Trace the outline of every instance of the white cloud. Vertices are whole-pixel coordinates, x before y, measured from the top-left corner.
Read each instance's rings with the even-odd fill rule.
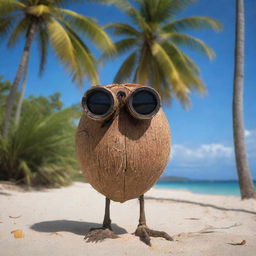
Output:
[[[252,130],[248,131],[248,129],[246,134],[245,132],[246,140],[247,151],[249,155],[249,157],[254,158],[256,157],[256,130]]]
[[[245,137],[250,138],[254,137],[255,140],[256,136],[256,130],[245,130]]]
[[[203,144],[198,147],[194,148],[190,148],[183,145],[176,144],[172,146],[172,151],[170,164],[175,167],[190,168],[197,168],[216,165],[225,163],[226,164],[233,162],[233,148],[219,143],[211,144]]]
[[[197,168],[204,167],[202,168],[213,166],[211,167],[218,166],[231,166],[235,165],[234,151],[233,146],[232,140],[228,146],[222,143],[218,143],[204,144],[200,145],[197,147],[188,147],[184,145],[180,144],[173,144],[171,150],[171,154],[170,165],[174,167]],[[256,158],[256,130],[245,130],[246,142],[246,147],[248,155],[250,161],[255,162]]]
[[[249,137],[250,136],[252,132],[248,130],[246,130],[244,131],[245,137]]]
[[[228,157],[232,156],[233,151],[232,147],[225,146],[222,144],[203,144],[196,148],[188,148],[182,145],[177,144],[172,146],[172,158],[174,158],[182,155],[184,159],[185,158],[203,159],[208,158],[215,158],[213,159],[219,158]]]
[[[248,138],[252,138],[256,139],[256,130],[245,130],[245,137]]]
[[[233,147],[233,141],[231,141],[227,144],[221,143],[217,143],[203,144],[196,147],[179,144],[173,144],[171,148],[171,157],[169,166],[170,174],[173,175],[190,177],[203,179],[202,178],[210,179],[209,178],[236,178],[234,150]],[[246,142],[246,146],[248,157],[250,161],[250,165],[253,176],[256,177],[256,130],[245,130]]]

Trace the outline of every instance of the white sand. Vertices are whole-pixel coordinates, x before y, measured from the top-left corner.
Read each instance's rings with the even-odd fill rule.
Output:
[[[120,239],[109,239],[99,243],[86,243],[83,239],[84,234],[88,231],[90,227],[100,226],[103,218],[105,198],[87,184],[83,183],[76,183],[69,187],[58,189],[25,192],[10,190],[0,185],[0,256],[7,256],[11,255],[20,256],[55,255],[66,256],[86,256],[109,255],[114,256],[129,255],[133,256],[152,255],[158,255],[225,256],[256,256],[256,201],[252,200],[241,201],[239,198],[230,196],[201,195],[183,191],[153,189],[146,193],[146,214],[148,226],[153,229],[167,231],[176,241],[170,242],[160,238],[152,238],[152,247],[148,247],[137,238],[131,234],[135,230],[138,223],[139,204],[137,200],[131,200],[123,204],[117,203],[111,203],[111,216],[114,231],[120,234]],[[11,232],[16,229],[24,230],[25,238],[16,239]],[[246,245],[232,245],[229,243],[238,243],[246,239]],[[19,218],[10,218],[10,216]]]

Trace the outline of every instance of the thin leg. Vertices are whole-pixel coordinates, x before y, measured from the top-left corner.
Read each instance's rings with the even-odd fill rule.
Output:
[[[140,213],[139,222],[139,226],[144,225],[146,225],[145,208],[144,210],[144,195],[142,195],[139,197],[140,207]]]
[[[110,199],[106,198],[105,203],[105,212],[104,216],[103,225],[101,228],[91,228],[89,232],[85,235],[84,239],[88,242],[97,242],[102,241],[107,238],[109,238],[114,239],[119,237],[113,232],[111,227],[110,210]]]
[[[146,224],[145,210],[144,207],[144,195],[142,195],[139,197],[140,207],[140,212],[139,223],[137,228],[135,232],[135,235],[140,237],[140,240],[147,244],[147,245],[151,246],[150,236],[153,237],[161,237],[167,239],[165,240],[173,241],[173,239],[165,232],[161,231],[157,231],[149,229]]]
[[[105,213],[103,223],[103,228],[107,228],[111,230],[112,230],[111,226],[110,211],[110,198],[109,200],[106,196],[105,203]]]

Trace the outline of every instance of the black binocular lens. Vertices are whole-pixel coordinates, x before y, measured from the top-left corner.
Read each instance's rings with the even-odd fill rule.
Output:
[[[129,99],[128,106],[129,112],[130,110],[131,115],[138,119],[149,119],[153,117],[158,111],[160,108],[160,99],[159,95],[153,88],[147,87],[140,87],[134,91],[131,95]]]
[[[109,110],[112,104],[111,97],[106,92],[100,91],[93,91],[88,97],[86,103],[88,108],[90,112],[96,115],[102,115],[106,114]]]
[[[155,95],[150,92],[146,91],[140,91],[134,95],[133,98],[132,104],[135,111],[140,114],[145,115],[147,115],[151,113],[156,109],[157,105],[157,100],[155,96]]]
[[[94,119],[95,120],[104,120],[110,116],[115,111],[116,107],[115,99],[114,96],[111,91],[103,87],[97,87],[95,86],[86,92],[86,93],[82,100],[82,105],[84,110],[90,118]]]

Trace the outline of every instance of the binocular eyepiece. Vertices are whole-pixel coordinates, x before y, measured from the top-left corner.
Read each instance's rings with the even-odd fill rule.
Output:
[[[118,96],[126,97],[125,93],[118,92],[116,96],[109,88],[105,87],[95,86],[87,91],[82,99],[82,106],[85,112],[89,118],[96,120],[105,120],[111,116],[112,116],[119,106]],[[126,108],[132,117],[142,120],[151,119],[159,110],[161,106],[161,102],[160,97],[156,90],[150,87],[142,86],[134,90],[125,100],[126,104]]]

